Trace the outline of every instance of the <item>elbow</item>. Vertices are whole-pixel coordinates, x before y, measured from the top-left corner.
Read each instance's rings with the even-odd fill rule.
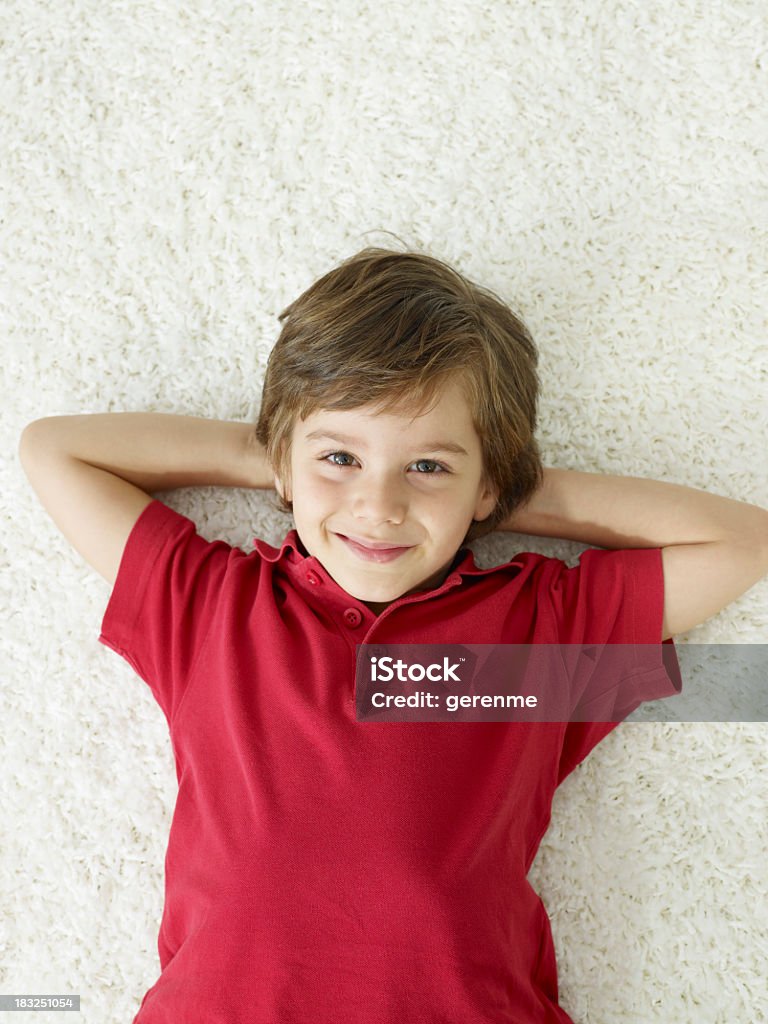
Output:
[[[23,467],[26,459],[33,453],[51,447],[51,440],[50,421],[54,417],[45,417],[40,419],[32,421],[25,426],[20,435],[17,450],[18,458]]]
[[[29,422],[22,431],[19,438],[18,449],[20,453],[32,443],[33,439],[39,435],[40,431],[40,424],[45,422],[45,418]]]
[[[30,446],[35,432],[33,429],[39,421],[32,421],[25,426],[20,435],[17,450],[19,457],[23,464],[24,457]]]

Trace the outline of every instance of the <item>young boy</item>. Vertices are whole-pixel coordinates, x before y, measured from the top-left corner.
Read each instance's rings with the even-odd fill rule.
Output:
[[[258,424],[221,423],[193,417],[132,413],[44,418],[25,429],[19,453],[35,492],[69,541],[113,586],[98,639],[126,659],[151,688],[168,721],[179,785],[166,859],[166,897],[158,941],[161,975],[145,995],[133,1024],[303,1024],[310,1021],[364,1024],[566,1024],[571,1018],[560,1007],[552,936],[545,906],[525,879],[549,822],[553,791],[617,722],[360,722],[355,714],[355,652],[359,644],[658,644],[657,669],[610,680],[621,715],[681,688],[672,638],[711,617],[768,573],[768,511],[676,484],[542,468],[534,435],[538,389],[536,348],[523,324],[497,297],[426,255],[367,248],[320,279],[280,315],[285,324],[269,359]],[[278,549],[258,539],[251,553],[199,536],[194,523],[151,496],[151,492],[202,484],[275,488],[296,522]],[[586,542],[578,567],[530,552],[487,570],[477,567],[466,542],[498,529]]]

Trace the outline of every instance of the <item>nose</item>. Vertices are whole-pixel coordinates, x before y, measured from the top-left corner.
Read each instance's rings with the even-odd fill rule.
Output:
[[[351,511],[354,517],[374,525],[385,522],[400,523],[404,520],[407,510],[407,500],[405,494],[405,483],[389,473],[370,473],[360,474],[352,501]]]

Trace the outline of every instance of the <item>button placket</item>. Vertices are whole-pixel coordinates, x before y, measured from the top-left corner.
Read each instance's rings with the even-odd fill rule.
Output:
[[[356,608],[351,607],[344,610],[343,615],[344,620],[347,625],[353,628],[359,626],[362,621],[362,613]]]

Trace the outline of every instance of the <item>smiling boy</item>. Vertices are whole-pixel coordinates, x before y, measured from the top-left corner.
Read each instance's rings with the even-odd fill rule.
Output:
[[[326,1024],[567,1024],[572,1020],[560,1005],[552,935],[546,910],[526,877],[549,823],[553,791],[619,721],[642,702],[680,692],[672,637],[716,613],[768,573],[768,512],[755,506],[669,483],[542,468],[534,435],[538,386],[535,346],[521,321],[497,298],[431,257],[369,248],[318,280],[280,316],[284,327],[270,355],[257,426],[143,412],[43,418],[26,427],[20,447],[21,462],[41,501],[69,541],[113,586],[98,639],[122,656],[149,685],[168,722],[180,785],[166,855],[166,895],[158,943],[161,973],[142,1001],[135,1023]],[[587,713],[609,702],[617,717],[550,722],[358,722],[354,711],[356,651],[361,644],[650,645],[659,655],[653,672],[620,672],[595,694],[587,685],[573,693]],[[149,493],[202,484],[275,488],[296,522],[278,549],[257,539],[251,552],[199,536],[194,523]],[[593,544],[570,569],[562,560],[524,551],[502,565],[480,569],[466,543],[499,528]]]
[[[367,406],[352,410],[320,410],[296,425],[292,441],[289,483],[276,478],[276,489],[291,504],[297,531],[306,549],[317,558],[341,587],[378,614],[400,596],[440,586],[473,521],[487,519],[496,503],[496,494],[485,480],[481,446],[461,383],[455,379],[438,393],[438,400],[429,411],[418,415],[379,411]]]

